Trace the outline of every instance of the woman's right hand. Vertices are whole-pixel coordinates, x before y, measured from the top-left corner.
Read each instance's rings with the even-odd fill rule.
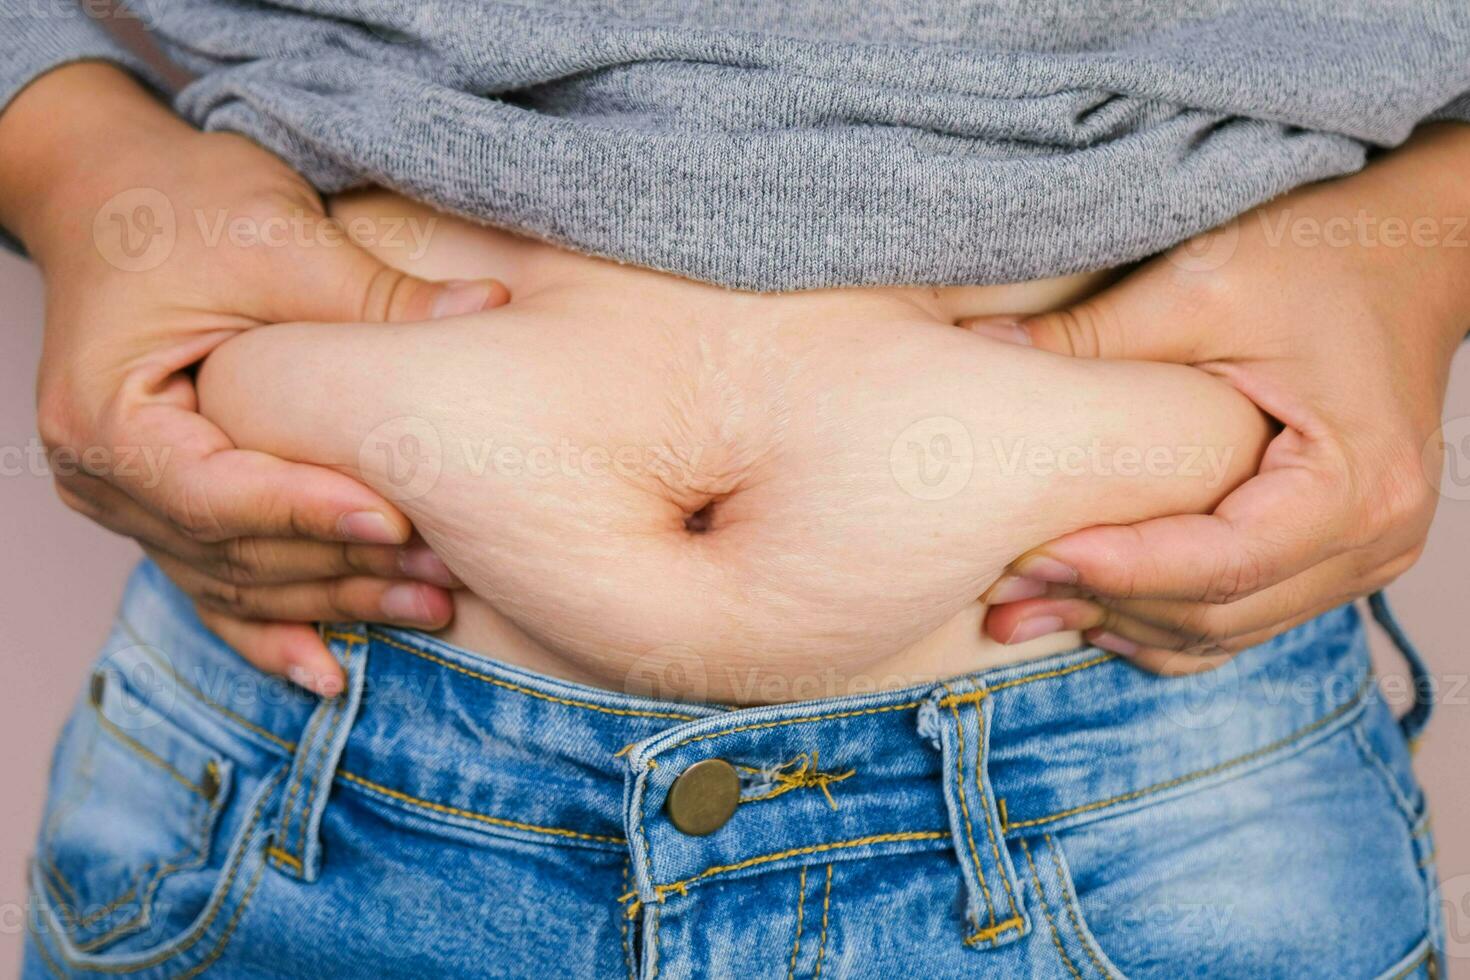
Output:
[[[19,237],[44,273],[47,313],[38,391],[38,422],[63,501],[105,527],[135,539],[194,600],[206,624],[257,666],[329,696],[342,690],[341,672],[310,624],[314,621],[374,621],[427,629],[443,627],[453,612],[447,590],[459,583],[413,533],[409,520],[378,494],[343,474],[238,449],[197,411],[191,368],[223,340],[259,324],[294,320],[353,321],[421,320],[473,312],[503,304],[509,293],[496,281],[430,283],[388,268],[349,240],[310,185],[275,156],[241,136],[198,132],[170,113],[118,68],[83,62],[39,78],[0,115],[0,223]],[[433,234],[428,228],[353,228],[353,237]]]

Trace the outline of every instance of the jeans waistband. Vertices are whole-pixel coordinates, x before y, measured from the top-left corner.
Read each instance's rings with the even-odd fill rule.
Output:
[[[349,668],[349,693],[326,703],[257,673],[199,624],[188,602],[150,562],[131,581],[107,656],[109,670],[157,670],[174,710],[198,712],[264,753],[291,760],[303,814],[299,831],[283,817],[279,857],[309,879],[317,861],[310,797],[330,791],[365,793],[389,812],[552,845],[622,850],[630,857],[630,902],[657,901],[717,877],[751,873],[820,853],[833,857],[952,847],[969,883],[978,942],[1005,942],[1006,922],[1025,929],[1024,909],[1017,909],[1004,839],[1059,829],[1227,779],[1322,738],[1357,716],[1373,690],[1365,639],[1357,611],[1347,605],[1238,656],[1212,673],[1174,679],[1149,675],[1094,647],[910,689],[819,701],[738,709],[666,702],[584,687],[500,664],[422,634],[356,624],[328,630],[329,645]],[[664,805],[673,781],[694,763],[716,757],[741,774],[741,801],[724,827],[706,836],[689,836],[672,825]]]

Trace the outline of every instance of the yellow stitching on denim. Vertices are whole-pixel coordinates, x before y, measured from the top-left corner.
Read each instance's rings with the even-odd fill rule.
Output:
[[[1432,828],[1432,819],[1426,816],[1419,827],[1412,831],[1412,836],[1416,838],[1427,834]]]
[[[619,716],[644,717],[685,721],[697,720],[701,716],[682,713],[613,708],[590,702],[558,697],[551,695],[458,665],[448,660],[399,642],[381,633],[375,631],[370,634],[374,639],[430,662],[481,681],[524,695],[558,704]]]
[[[917,708],[923,701],[912,701],[899,704],[821,714],[754,724],[691,737],[670,746],[670,750],[695,742],[748,731],[823,720],[844,718]],[[1084,662],[1026,677],[1021,677],[991,685],[987,689],[989,694],[1005,689],[1069,674],[1096,666],[1116,658],[1114,654],[1104,654]]]
[[[740,798],[738,802],[743,804],[774,799],[796,789],[809,788],[820,789],[832,810],[837,811],[839,807],[829,788],[830,784],[843,781],[856,774],[855,768],[839,774],[823,772],[818,768],[818,751],[814,750],[810,753],[802,753],[775,768],[764,769],[742,765],[734,768],[775,782],[773,788],[762,794]]]
[[[424,800],[373,782],[345,770],[339,769],[336,776],[347,781],[396,800],[434,811],[507,828],[560,837],[617,844],[626,844],[626,839],[614,836],[591,834],[567,829],[543,826],[505,819]]]
[[[831,888],[833,872],[833,866],[829,862],[826,866],[826,882],[824,891],[822,921],[818,952],[815,965],[813,980],[820,980],[827,938]]]
[[[127,920],[114,926],[102,935],[83,942],[74,939],[73,943],[80,952],[87,953],[100,948],[117,939],[147,925],[152,911],[152,898],[163,879],[178,871],[202,864],[207,851],[209,830],[222,802],[222,795],[218,795],[202,808],[198,820],[198,827],[195,831],[196,843],[168,859],[157,867],[140,896],[136,912]],[[98,921],[105,913],[115,910],[128,898],[126,894],[90,921]],[[134,888],[130,889],[129,896],[142,884],[148,870],[147,866],[139,872]]]
[[[150,968],[182,954],[198,942],[213,924],[223,904],[223,897],[229,894],[245,858],[246,848],[236,854],[218,892],[221,899],[212,903],[207,913],[186,936],[169,948],[142,962],[121,964],[96,964],[75,960],[62,949],[62,957],[68,965],[99,973],[129,973]],[[266,805],[272,797],[283,776],[279,774],[273,778],[241,834],[241,840],[247,839],[260,822]],[[254,882],[235,911],[237,916],[242,911],[254,888]],[[256,873],[255,884],[259,881],[264,865],[263,860]]]
[[[1417,867],[1422,870],[1433,865],[1437,855],[1437,849],[1431,851],[1427,854],[1417,863]]]
[[[798,958],[803,924],[804,900],[805,899],[807,866],[803,865],[800,870],[798,900],[796,919],[795,937],[790,960],[790,966],[788,972],[788,980],[794,980],[796,966]]]
[[[151,915],[151,907],[152,895],[164,876],[194,863],[202,864],[206,849],[207,842],[204,835],[211,822],[210,818],[219,808],[222,799],[217,798],[206,810],[201,820],[201,842],[192,861],[175,865],[171,863],[160,869],[149,888],[145,904],[131,922],[117,927],[107,935],[93,940],[87,945],[76,944],[80,952],[89,952],[110,942],[115,936],[119,936],[131,931],[138,923],[146,927],[148,921],[145,916]]]
[[[1009,829],[1033,827],[1078,814],[1137,799],[1225,771],[1256,760],[1288,746],[1337,720],[1361,704],[1369,682],[1365,682],[1354,698],[1303,728],[1256,750],[1207,768],[1103,800],[1075,807],[1042,817],[1011,823]]]
[[[180,772],[171,764],[134,739],[109,719],[103,713],[100,707],[94,705],[94,710],[102,727],[125,747],[162,770],[198,796],[207,798],[202,788]]]
[[[1003,690],[1043,680],[1064,676],[1100,665],[1116,658],[1115,654],[1105,653],[1085,661],[1033,675],[1025,676],[995,683],[987,686],[988,691],[993,694]]]
[[[336,640],[350,644],[366,644],[368,640],[360,636],[339,631],[329,630],[324,630],[322,633],[323,638]]]
[[[1056,871],[1058,884],[1061,889],[1065,908],[1075,933],[1086,954],[1102,976],[1110,978],[1114,976],[1113,972],[1105,966],[1082,927],[1081,920],[1069,882],[1069,876],[1062,865],[1057,846],[1051,834],[1043,834]]]
[[[266,853],[271,857],[282,863],[286,864],[290,869],[299,873],[303,868],[301,861],[294,855],[278,847],[273,845],[268,847]]]
[[[317,762],[307,786],[302,802],[299,831],[300,847],[296,855],[303,863],[307,847],[307,826],[310,815],[315,807],[313,797],[327,760],[331,753],[334,740],[342,718],[346,716],[349,710],[348,698],[345,693],[335,701],[335,714],[321,745],[320,751],[317,755]],[[344,670],[350,671],[355,648],[349,646],[345,657]]]
[[[956,770],[956,782],[959,799],[964,818],[966,836],[975,871],[987,903],[989,924],[992,929],[997,925],[993,902],[983,871],[973,833],[972,822],[964,786],[964,770],[963,766],[965,750],[964,728],[957,707],[953,702],[948,705],[955,719],[957,737]],[[978,926],[978,922],[972,920],[972,925]]]
[[[1024,921],[1019,915],[980,930],[964,938],[965,945],[971,946],[990,941],[1006,932],[1019,929],[1024,925]]]
[[[1008,816],[1006,802],[1005,798],[1002,797],[997,799],[997,805],[1000,821],[1002,834],[1008,831],[1010,826],[1008,820]]]
[[[686,894],[688,887],[720,874],[737,871],[787,858],[863,846],[870,844],[927,840],[940,840],[949,836],[947,831],[910,831],[874,835],[850,840],[807,846],[756,856],[731,865],[713,866],[689,878],[666,884],[653,886],[659,902],[670,893]],[[629,917],[635,914],[641,903],[634,900]],[[636,899],[636,892],[624,896],[623,900]]]
[[[56,882],[66,890],[73,906],[79,906],[83,904],[71,885],[48,858],[42,857],[40,862],[43,873],[50,869],[54,874]],[[43,883],[46,876],[43,874]]]
[[[39,926],[35,923],[36,916],[26,916],[32,932],[36,939],[35,947],[49,971],[60,980],[66,980],[65,974],[60,967],[51,956],[39,934]]]
[[[653,912],[654,919],[653,926],[653,952],[651,980],[655,980],[661,967],[660,933],[661,923],[661,909],[655,908]]]
[[[101,946],[136,926],[141,918],[141,910],[123,923],[115,926],[106,933],[85,943],[79,943],[73,936],[73,941],[82,952],[88,952]],[[55,885],[43,872],[42,884],[55,906],[53,910],[65,925],[66,921],[70,920],[73,927],[82,928],[98,919],[94,918],[87,922],[80,922],[68,915],[68,903],[60,894]],[[124,901],[131,898],[136,891],[136,884],[123,897],[105,911],[113,911]],[[58,879],[70,889],[70,885],[64,879]],[[144,875],[140,871],[139,880]],[[74,903],[79,907],[80,903]]]
[[[265,865],[263,861],[257,868],[254,876],[227,923],[219,942],[202,961],[183,973],[176,976],[173,980],[188,980],[201,974],[215,963],[223,953],[246,910],[251,902],[263,876]]]
[[[285,846],[288,842],[286,837],[294,807],[294,802],[304,776],[308,759],[299,757],[293,760],[294,775],[282,807],[274,839],[279,846]],[[322,701],[314,712],[306,733],[301,745],[309,751],[314,744],[314,737],[323,718],[336,708],[333,703]]]
[[[989,694],[988,690],[982,688],[962,694],[950,694],[942,699],[937,703],[942,707],[952,707],[960,704],[977,703],[984,700]],[[944,685],[946,690],[950,690],[948,685]]]
[[[692,743],[717,738],[726,735],[824,720],[848,718],[916,708],[923,702],[914,701],[905,703],[864,709],[858,709],[750,724],[710,733],[689,737],[668,747],[667,752]]]
[[[294,752],[296,748],[295,744],[258,725],[207,695],[196,686],[184,679],[162,655],[152,649],[124,618],[122,624],[126,632],[136,641],[139,648],[170,675],[174,681],[202,702],[224,714],[250,731],[274,743],[288,752]]]
[[[628,971],[628,980],[636,980],[628,930],[628,920],[616,906],[620,903],[615,899],[614,913],[619,925],[624,961]],[[631,861],[630,857],[625,857],[622,870],[622,893],[627,890]]]
[[[1064,949],[1055,921],[1045,897],[1039,877],[1029,849],[1024,838],[1020,838],[1020,843],[1031,871],[1032,879],[1036,888],[1037,896],[1048,923],[1053,942],[1064,963],[1075,980],[1082,980],[1082,976]]]
[[[1013,917],[1019,916],[1012,888],[998,846],[989,807],[986,802],[980,782],[981,761],[986,750],[985,735],[985,727],[986,723],[982,708],[976,701],[977,737],[977,753],[975,774],[977,793],[981,794],[978,801],[985,819],[986,829],[992,853],[996,861],[997,872],[1001,875],[1002,883],[1006,891],[1011,912]]]

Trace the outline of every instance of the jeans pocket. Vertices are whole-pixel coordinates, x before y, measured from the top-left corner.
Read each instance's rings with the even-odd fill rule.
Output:
[[[1338,978],[1408,975],[1427,966],[1435,945],[1432,891],[1420,866],[1422,846],[1411,817],[1385,783],[1383,771],[1363,753],[1357,720],[1322,741],[1230,780],[1131,811],[1025,840],[1063,949],[1081,976],[1167,977],[1197,975],[1223,978],[1273,976]]]
[[[1051,833],[1020,839],[1018,843],[1023,859],[1017,869],[1033,910],[1033,927],[1045,931],[1068,976],[1075,978],[1121,980],[1125,975],[1104,953],[1088,925],[1076,897],[1076,889],[1064,854]],[[1039,921],[1034,915],[1037,908],[1042,912]]]
[[[94,955],[163,945],[180,923],[187,924],[197,913],[199,887],[174,887],[186,878],[207,879],[217,822],[231,792],[233,764],[134,697],[117,675],[101,669],[92,676],[87,695],[67,729],[57,760],[33,871],[36,899],[44,905],[53,926],[77,954]]]

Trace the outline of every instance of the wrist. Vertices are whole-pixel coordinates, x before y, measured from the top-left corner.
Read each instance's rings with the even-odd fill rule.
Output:
[[[127,175],[143,172],[127,163],[170,153],[170,145],[189,138],[196,132],[153,97],[125,71],[102,62],[78,62],[46,73],[25,89],[0,116],[0,223],[13,233],[40,262],[49,251],[77,240],[76,234],[89,235],[92,213],[106,198],[134,184]]]

